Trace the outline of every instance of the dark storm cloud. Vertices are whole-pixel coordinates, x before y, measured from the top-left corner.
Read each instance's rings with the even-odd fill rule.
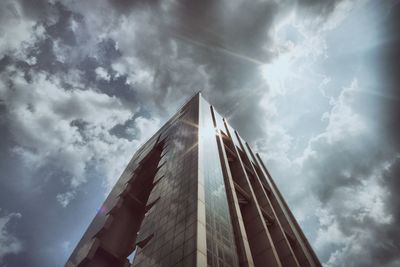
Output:
[[[28,56],[35,56],[37,59],[37,63],[32,67],[38,70],[43,70],[51,73],[55,73],[59,71],[64,71],[68,69],[68,66],[57,60],[56,56],[53,50],[54,40],[47,38],[37,43],[35,47],[33,47]],[[32,68],[31,66],[28,68]]]
[[[383,266],[396,266],[399,262],[399,258],[400,246],[398,240],[400,240],[400,231],[398,226],[400,223],[400,214],[398,205],[400,192],[400,161],[399,157],[400,141],[400,89],[400,67],[398,59],[400,56],[400,37],[399,30],[400,20],[398,15],[400,11],[400,6],[398,1],[386,1],[383,12],[387,14],[383,22],[382,40],[386,40],[380,48],[382,52],[380,53],[382,61],[383,69],[382,73],[385,84],[381,89],[384,97],[380,99],[384,112],[386,116],[378,122],[380,129],[384,134],[385,141],[392,146],[385,149],[392,152],[392,164],[384,171],[380,186],[387,189],[387,193],[384,203],[387,212],[393,216],[391,223],[384,226],[376,225],[372,222],[364,225],[374,235],[372,239],[378,241],[365,244],[365,250],[369,252],[371,256],[366,258],[374,260],[369,262],[358,259],[353,259],[358,265]],[[342,227],[351,226],[351,223],[347,224],[344,222]],[[374,151],[382,151],[382,148],[378,148]]]
[[[11,57],[7,56],[4,56],[4,57],[0,59],[0,72],[4,70],[12,61]]]
[[[400,187],[400,160],[399,155],[395,160],[395,161],[385,172],[382,181],[382,185],[388,188],[391,192],[387,195],[386,206],[393,216],[394,221],[391,226],[385,229],[381,229],[384,230],[383,239],[390,240],[400,240],[400,230],[398,226],[400,223],[400,210],[397,203],[400,203],[400,194],[397,192]],[[389,250],[390,255],[385,258],[392,259],[398,257],[397,251],[400,251],[400,244],[397,242],[393,242],[393,249]],[[376,257],[381,257],[379,251],[374,253]],[[387,252],[384,252],[383,255],[387,255]]]
[[[85,73],[84,77],[84,81],[88,84],[96,80],[96,75],[95,70],[99,65],[98,61],[95,58],[87,56],[86,58],[82,59],[81,63],[80,61],[77,67]]]
[[[100,65],[104,66],[105,67],[113,62],[113,61],[122,56],[121,52],[117,49],[115,40],[111,39],[104,39],[98,44],[97,49],[98,53],[97,51],[98,58]]]
[[[324,18],[324,16],[328,16],[334,11],[336,7],[343,0],[320,1],[322,0],[298,0],[298,5],[302,8],[306,9],[306,10],[316,14],[321,14]]]
[[[46,27],[46,33],[54,40],[60,40],[65,45],[73,46],[77,45],[77,43],[74,32],[73,32],[71,24],[71,19],[77,20],[78,22],[82,19],[81,15],[76,14],[67,9],[66,7],[59,3],[56,3],[55,8],[58,14],[58,18],[57,22]]]
[[[153,24],[154,30],[145,30],[152,33],[150,34],[139,31],[138,35],[142,37],[134,46],[138,58],[154,72],[154,81],[149,89],[154,92],[149,96],[156,101],[158,107],[165,108],[165,104],[171,105],[171,100],[182,94],[188,96],[194,92],[200,90],[224,113],[230,116],[230,107],[225,103],[234,103],[234,105],[249,101],[249,99],[242,100],[248,94],[257,95],[261,78],[257,71],[258,67],[269,60],[272,56],[268,49],[270,28],[275,17],[279,10],[276,4],[269,2],[251,2],[235,3],[233,8],[230,2],[219,2],[209,1],[195,2],[183,1],[175,3],[165,12],[157,8],[154,15],[159,17],[159,23]],[[261,137],[262,131],[245,120],[235,120],[233,115],[232,121],[236,121],[239,128],[246,129],[253,129],[250,138]],[[253,112],[261,113],[257,104],[247,106],[256,108]],[[240,14],[253,14],[250,16],[240,16]],[[160,51],[156,55],[153,51]],[[149,103],[154,101],[148,98]],[[224,94],[224,99],[219,97]],[[175,53],[173,57],[168,56]]]
[[[32,18],[39,21],[43,19],[47,19],[49,15],[50,12],[52,12],[53,5],[49,4],[49,0],[20,0],[16,2],[19,2],[24,12],[25,16]]]
[[[165,15],[167,28],[161,26],[162,36],[172,37],[177,42],[178,58],[188,57],[193,60],[195,65],[204,67],[207,79],[199,77],[199,83],[182,83],[186,89],[174,82],[168,74],[170,70],[189,69],[192,73],[191,78],[196,75],[196,71],[184,64],[169,68],[170,63],[168,60],[161,66],[162,70],[155,73],[164,75],[157,76],[156,91],[162,91],[173,87],[175,92],[188,92],[187,87],[190,86],[192,92],[203,89],[203,93],[222,113],[229,117],[236,128],[241,129],[245,137],[250,141],[254,141],[266,134],[260,126],[264,118],[260,116],[253,120],[246,120],[240,119],[247,115],[263,113],[258,95],[260,90],[266,90],[260,86],[263,82],[258,70],[261,65],[268,62],[276,56],[276,52],[270,50],[273,44],[270,36],[270,32],[275,20],[291,6],[270,1],[251,2],[209,1],[179,1]],[[311,9],[320,16],[322,10],[326,16],[335,9],[336,5],[342,1],[313,1],[301,2],[297,4]],[[237,107],[245,112],[233,112],[233,107]],[[168,47],[169,42],[158,43]],[[181,75],[180,82],[187,75]],[[167,48],[164,54],[169,54]],[[165,97],[164,93],[159,97]]]
[[[178,21],[176,22],[177,34],[181,34],[191,40],[197,41],[212,49],[219,49],[227,52],[221,56],[234,57],[241,58],[242,62],[247,56],[250,61],[267,62],[270,58],[269,53],[262,47],[269,42],[269,31],[273,21],[279,10],[278,5],[272,2],[247,2],[235,3],[235,7],[231,8],[229,2],[202,1],[195,4],[190,1],[183,1],[177,6]],[[204,62],[214,64],[211,56],[207,57],[205,54]],[[240,14],[252,14],[252,16],[240,16]]]
[[[128,13],[132,11],[133,9],[138,8],[149,7],[153,7],[157,6],[160,2],[160,0],[107,0],[111,6],[121,13]]]
[[[386,16],[384,21],[385,29],[382,37],[385,41],[382,47],[381,61],[383,66],[382,74],[386,83],[383,89],[385,95],[387,95],[385,106],[386,112],[388,116],[384,126],[383,126],[388,135],[388,139],[400,147],[400,119],[400,63],[398,59],[400,58],[400,30],[399,32],[400,18],[398,15],[400,11],[400,5],[399,1],[387,1],[388,8],[386,12]]]
[[[381,185],[384,191],[382,195],[376,197],[372,203],[367,197],[362,200],[371,205],[376,205],[380,201],[386,204],[381,208],[386,212],[383,214],[374,214],[375,210],[367,206],[367,211],[363,211],[363,207],[356,208],[352,208],[352,213],[348,213],[341,202],[346,201],[351,202],[353,197],[358,193],[357,190],[365,190],[362,185],[356,185],[334,184],[336,192],[347,190],[354,188],[354,192],[353,196],[345,194],[337,194],[325,203],[333,213],[339,229],[344,234],[344,238],[350,237],[351,241],[347,244],[347,248],[338,260],[332,263],[330,266],[397,266],[399,260],[398,255],[400,248],[398,241],[400,237],[400,232],[398,226],[400,219],[398,209],[398,193],[394,186],[398,186],[399,168],[399,160],[398,158],[390,165],[389,169],[384,171],[382,176]],[[375,195],[373,186],[372,186],[365,194]],[[355,171],[352,175],[361,177],[365,174],[360,174]],[[325,173],[327,179],[334,178],[329,173]],[[364,175],[364,183],[369,183],[374,181],[366,179]],[[362,247],[361,252],[356,247]],[[342,199],[338,199],[341,195]],[[391,217],[384,217],[389,215]]]
[[[261,82],[261,78],[257,70],[260,64],[266,63],[275,55],[270,50],[271,42],[269,34],[275,18],[290,7],[283,4],[279,5],[272,1],[260,2],[236,2],[224,1],[220,2],[210,1],[181,1],[167,4],[165,8],[161,8],[156,1],[148,3],[151,9],[142,9],[143,4],[139,1],[110,1],[110,5],[119,13],[127,17],[133,14],[146,12],[150,14],[144,21],[147,28],[138,29],[136,33],[141,38],[133,41],[131,49],[142,63],[153,72],[154,78],[151,88],[147,88],[151,93],[137,96],[147,102],[156,102],[155,111],[159,106],[163,110],[176,96],[183,95],[189,96],[194,92],[200,90],[218,107],[221,112],[230,116],[230,111],[226,103],[237,103],[250,102],[242,99],[247,94],[257,95]],[[299,4],[331,11],[339,1],[334,3],[308,2]],[[235,119],[233,115],[232,120],[237,122],[235,126],[245,129],[256,128],[251,126],[260,125],[260,120],[255,125],[247,120]],[[248,135],[251,139],[262,136],[263,131],[253,131],[252,136]],[[260,113],[259,105],[255,104],[253,112]],[[89,71],[88,75],[93,77],[93,72]],[[201,71],[198,66],[204,66]],[[225,99],[219,97],[222,93]],[[133,26],[132,32],[136,32]],[[172,57],[168,56],[177,53]]]

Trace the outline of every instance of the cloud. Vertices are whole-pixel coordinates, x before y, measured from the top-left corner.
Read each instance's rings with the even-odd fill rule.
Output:
[[[147,104],[149,110],[158,112],[157,116],[162,116],[166,110],[171,114],[185,98],[199,90],[213,98],[219,99],[218,95],[222,92],[227,92],[228,98],[235,102],[247,91],[253,90],[256,85],[245,83],[254,77],[252,71],[256,66],[255,62],[261,58],[267,60],[270,56],[267,48],[268,42],[268,34],[276,6],[272,3],[239,3],[233,4],[227,1],[217,5],[207,2],[200,4],[177,3],[169,2],[157,5],[156,1],[150,9],[141,4],[128,12],[124,12],[120,15],[115,13],[122,11],[115,4],[111,4],[110,16],[100,16],[103,9],[109,7],[107,2],[101,2],[94,11],[90,6],[91,14],[86,14],[86,6],[71,6],[72,10],[85,13],[76,34],[80,36],[87,36],[81,43],[82,51],[90,51],[86,47],[95,47],[99,40],[109,39],[115,41],[115,46],[123,57],[116,58],[111,64],[116,76],[121,77],[126,76],[126,83],[136,92],[136,98]],[[245,9],[256,14],[253,19],[237,22],[237,13]],[[210,13],[196,12],[197,9],[202,10],[214,10]],[[239,27],[233,28],[227,26],[234,23]],[[228,9],[232,10],[232,14],[224,12]],[[189,18],[187,14],[194,14]],[[208,14],[214,18],[209,19]],[[78,33],[80,29],[84,34]],[[180,100],[177,104],[176,98]]]
[[[387,197],[390,191],[387,187],[379,184],[388,166],[379,168],[369,177],[365,177],[359,185],[348,187],[341,187],[336,189],[330,201],[324,205],[325,209],[322,211],[328,215],[319,215],[321,223],[318,232],[316,242],[317,248],[323,251],[329,250],[330,255],[326,266],[345,266],[377,265],[382,266],[386,263],[394,259],[395,251],[398,249],[395,244],[396,235],[390,238],[379,238],[382,234],[382,229],[389,229],[393,227],[397,224],[393,215],[386,207]],[[382,253],[388,255],[384,259],[375,258],[375,253],[380,250]],[[329,216],[329,220],[321,221]]]
[[[400,35],[398,30],[398,26],[400,23],[398,14],[400,11],[400,5],[395,1],[386,1],[385,3],[387,7],[385,10],[385,15],[382,30],[379,35],[379,39],[382,43],[381,47],[381,56],[379,59],[379,65],[382,69],[381,75],[386,85],[380,93],[386,98],[384,108],[385,112],[387,115],[384,119],[383,129],[387,139],[393,142],[396,146],[396,148],[400,148],[400,137],[399,139],[400,125],[398,122],[398,114],[400,114],[400,93],[398,89],[400,84],[400,69],[398,60],[396,60],[400,55],[400,51],[398,48],[400,44]]]
[[[44,29],[42,26],[38,25],[36,21],[24,16],[21,5],[16,1],[5,0],[1,2],[0,7],[0,59],[7,55],[12,55],[15,57],[30,60],[35,60],[32,58],[30,59],[26,58],[26,50],[38,40],[43,38],[44,33]]]
[[[22,217],[23,216],[19,213],[9,213],[0,217],[0,263],[2,263],[5,256],[9,255],[10,254],[16,254],[20,253],[23,249],[23,245],[22,241],[15,236],[9,229],[11,222],[12,219],[18,219]]]
[[[57,194],[56,198],[57,200],[64,208],[68,206],[68,205],[75,197],[76,193],[73,191],[68,191],[68,192],[60,194]]]
[[[95,69],[95,71],[97,75],[97,79],[103,80],[110,81],[111,76],[108,74],[107,70],[101,67],[99,67]]]
[[[356,136],[360,134],[366,127],[361,116],[352,110],[352,103],[354,99],[354,95],[359,89],[358,82],[355,78],[352,82],[350,86],[343,89],[337,99],[331,99],[330,103],[333,107],[329,113],[324,113],[322,119],[324,120],[328,120],[328,125],[324,136],[327,140],[328,143],[335,143],[341,139],[348,138],[352,136]]]
[[[308,21],[323,30],[331,30],[337,27],[348,15],[353,8],[353,7],[365,4],[368,1],[362,0],[358,0],[354,1],[350,0],[336,0],[330,1],[308,0],[298,0],[299,13],[303,13],[304,12],[312,15]],[[306,16],[307,21],[308,16]]]
[[[312,139],[303,156],[296,160],[300,164],[299,177],[307,177],[301,182],[310,186],[310,191],[315,192],[321,209],[318,214],[319,224],[315,244],[319,252],[326,261],[326,266],[388,266],[397,259],[398,246],[396,242],[399,233],[397,229],[398,217],[394,211],[387,206],[394,201],[391,196],[397,195],[397,188],[389,185],[385,180],[397,176],[396,172],[391,171],[399,162],[398,157],[385,147],[384,143],[378,141],[374,135],[374,122],[364,117],[362,110],[356,109],[357,105],[356,99],[361,90],[357,82],[353,80],[350,86],[343,88],[338,97],[330,102],[332,106],[331,111],[324,114],[323,118],[328,122],[324,132]],[[391,232],[391,237],[386,233]]]
[[[118,161],[117,157],[108,157],[117,152],[122,156],[136,147],[137,142],[119,138],[111,134],[110,130],[115,126],[123,124],[133,116],[131,110],[124,107],[119,99],[91,89],[83,90],[79,88],[74,88],[67,90],[63,88],[62,82],[58,77],[34,72],[30,73],[31,78],[26,80],[22,71],[9,68],[7,72],[3,73],[0,85],[0,96],[6,105],[7,115],[7,122],[17,145],[13,151],[22,158],[28,167],[37,170],[48,165],[67,174],[70,187],[75,188],[86,181],[87,171],[90,165],[95,162],[100,164],[107,179],[114,180],[116,176],[108,177],[121,171],[120,163],[113,166],[114,161]],[[73,196],[69,193],[57,197],[63,204]],[[38,88],[33,91],[28,88]],[[127,162],[126,158],[121,162]]]
[[[152,135],[156,133],[160,127],[160,121],[156,118],[151,118],[139,117],[135,119],[134,124],[134,128],[129,128],[127,129],[128,133],[132,134],[138,134],[138,139],[140,143],[143,143],[147,141]]]

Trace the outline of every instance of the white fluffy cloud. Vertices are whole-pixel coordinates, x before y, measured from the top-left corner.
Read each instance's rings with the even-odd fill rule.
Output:
[[[95,70],[97,77],[97,79],[102,80],[110,81],[111,76],[110,75],[105,69],[101,67],[97,67]]]
[[[156,133],[156,131],[161,127],[159,119],[155,118],[151,118],[139,117],[135,119],[134,123],[134,127],[128,129],[127,132],[132,135],[134,134],[138,134],[138,141],[142,144],[148,140],[152,135]]]
[[[32,80],[28,82],[21,71],[10,68],[7,72],[3,73],[0,85],[0,97],[7,106],[7,119],[17,144],[14,150],[30,168],[39,169],[49,164],[69,175],[69,186],[76,188],[82,183],[86,181],[86,171],[89,163],[96,162],[102,167],[98,171],[104,174],[110,184],[116,179],[130,155],[137,145],[138,141],[129,141],[111,134],[110,130],[116,125],[123,124],[133,116],[131,109],[124,108],[119,99],[91,89],[82,90],[78,88],[64,90],[59,78],[39,72],[40,73],[31,72]],[[64,207],[74,197],[73,193],[68,192],[56,197]]]
[[[340,139],[347,138],[350,136],[355,136],[360,134],[366,128],[365,124],[360,116],[352,110],[352,106],[354,99],[354,94],[358,93],[359,87],[357,79],[354,79],[349,87],[344,88],[337,99],[331,99],[332,110],[330,112],[323,115],[323,119],[328,119],[328,125],[326,131],[326,137],[329,143],[333,143],[339,141]]]
[[[0,217],[0,264],[2,263],[4,256],[8,255],[9,254],[16,254],[22,251],[23,247],[23,244],[21,240],[17,238],[14,234],[9,231],[8,227],[11,222],[11,220],[20,218],[23,216],[19,213],[8,213],[8,214],[1,216]],[[1,208],[0,211],[1,213]]]
[[[72,201],[75,197],[76,192],[74,191],[70,191],[63,193],[59,194],[58,193],[56,197],[57,201],[62,205],[60,206],[67,207],[69,205],[70,201]]]

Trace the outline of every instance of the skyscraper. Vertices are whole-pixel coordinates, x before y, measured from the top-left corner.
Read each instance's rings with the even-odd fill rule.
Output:
[[[228,123],[198,93],[190,100],[155,134],[137,151],[73,252],[65,267],[80,266],[78,267],[179,266],[322,266],[285,202],[260,158]]]

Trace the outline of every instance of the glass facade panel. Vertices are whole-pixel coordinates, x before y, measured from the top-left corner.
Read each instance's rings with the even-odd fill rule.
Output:
[[[200,101],[200,143],[203,153],[201,159],[203,166],[208,166],[203,170],[204,176],[205,204],[206,208],[207,256],[207,264],[210,266],[238,266],[238,262],[234,236],[229,211],[223,175],[220,162],[218,149],[216,141],[216,130],[213,125],[210,105],[202,99]]]
[[[156,177],[163,177],[155,186],[149,198],[149,204],[160,196],[160,199],[146,215],[142,223],[141,229],[138,236],[138,240],[143,239],[154,233],[154,238],[143,248],[138,248],[137,255],[134,261],[134,266],[160,266],[158,265],[169,266],[178,265],[183,262],[184,258],[194,252],[195,248],[196,229],[195,225],[196,215],[196,205],[195,207],[197,192],[197,143],[198,105],[189,105],[184,107],[176,119],[161,136],[161,139],[167,137],[168,143],[165,154],[160,163],[161,167]]]

